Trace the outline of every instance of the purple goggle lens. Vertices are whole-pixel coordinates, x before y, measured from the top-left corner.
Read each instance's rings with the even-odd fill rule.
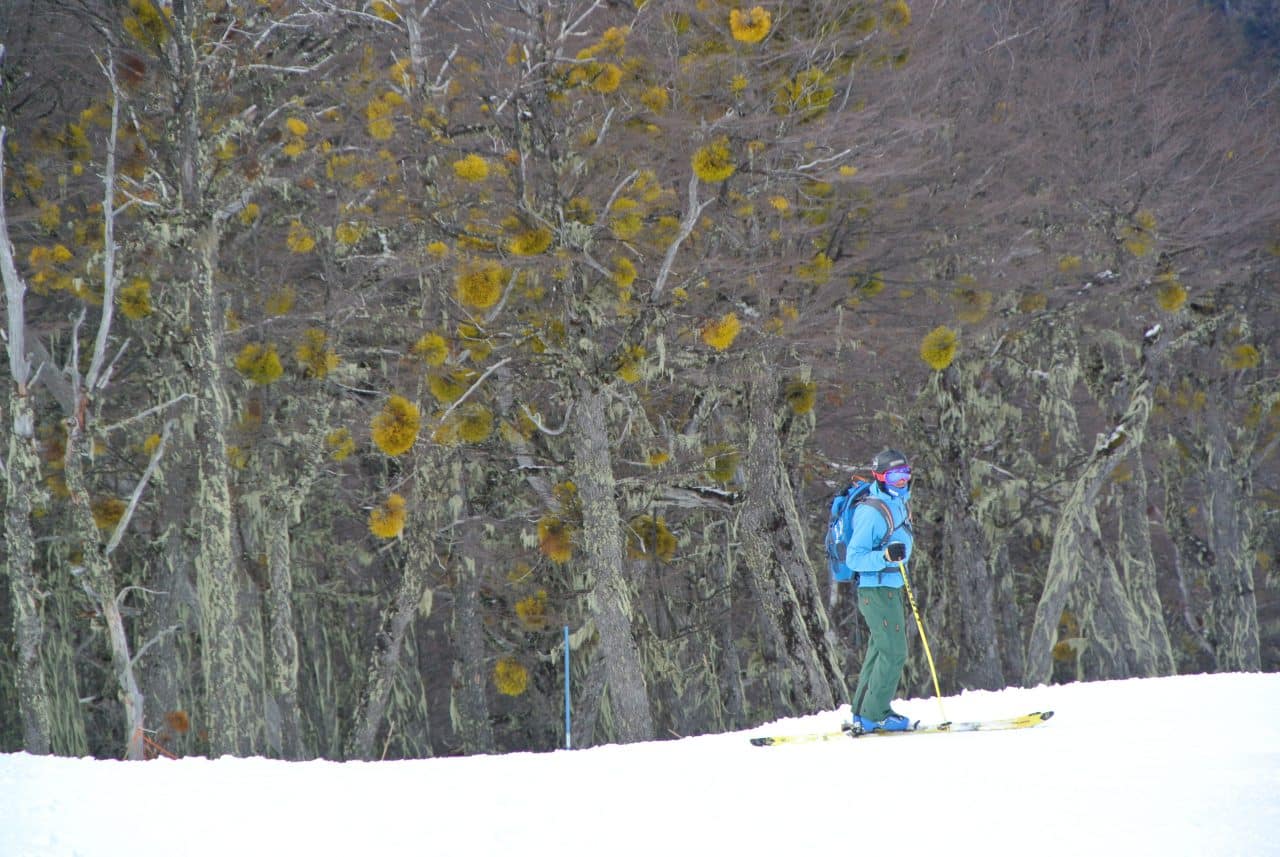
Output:
[[[900,488],[906,486],[910,480],[912,475],[911,468],[908,466],[890,468],[883,474],[883,478],[886,484],[895,488]]]

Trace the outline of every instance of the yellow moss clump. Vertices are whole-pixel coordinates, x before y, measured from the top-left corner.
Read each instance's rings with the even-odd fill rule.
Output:
[[[273,317],[285,315],[292,309],[296,301],[296,292],[292,287],[286,286],[272,293],[265,302],[264,307],[266,314]]]
[[[467,261],[459,267],[456,280],[456,285],[458,300],[465,306],[478,309],[486,309],[492,307],[501,297],[505,279],[505,272],[502,266],[495,261]]]
[[[1057,266],[1059,271],[1063,273],[1074,273],[1080,271],[1082,267],[1082,258],[1077,255],[1065,255],[1059,258]]]
[[[416,405],[399,395],[392,395],[381,412],[373,419],[371,427],[371,437],[375,444],[387,455],[397,456],[407,451],[415,444],[420,428],[420,413]]]
[[[258,385],[267,385],[279,379],[283,372],[283,367],[274,345],[251,343],[244,346],[235,359],[235,368],[249,380]]]
[[[699,179],[711,183],[718,183],[726,180],[736,172],[736,168],[727,138],[720,138],[695,151],[691,159],[692,169]]]
[[[572,556],[572,528],[558,517],[549,515],[540,519],[537,525],[539,548],[543,554],[557,564],[565,564]]]
[[[1183,285],[1175,280],[1171,280],[1161,283],[1156,292],[1156,301],[1161,310],[1168,312],[1177,312],[1185,303],[1189,294]]]
[[[717,444],[705,449],[705,463],[707,476],[718,483],[727,484],[735,478],[740,460],[740,452],[729,444]]]
[[[545,253],[551,245],[553,237],[552,232],[544,227],[538,227],[520,233],[508,242],[508,248],[511,253],[521,256],[531,256]]]
[[[434,368],[442,366],[446,361],[449,355],[448,344],[444,337],[437,333],[429,332],[422,335],[412,347],[412,352],[420,358],[429,366]]]
[[[428,378],[428,389],[440,404],[449,404],[459,399],[466,391],[468,383],[473,376],[469,371],[459,371],[447,374],[432,373]]]
[[[456,436],[462,441],[468,443],[481,443],[488,439],[492,432],[494,423],[493,415],[489,408],[480,403],[468,402],[459,409],[456,420]]]
[[[129,285],[121,289],[118,295],[118,303],[121,313],[130,320],[139,320],[150,315],[153,310],[150,297],[150,284],[146,279],[136,278]]]
[[[455,175],[467,182],[480,182],[486,180],[489,174],[489,165],[486,159],[479,155],[472,153],[461,159],[453,162],[452,167]]]
[[[629,258],[618,256],[614,258],[614,265],[612,271],[612,276],[613,280],[618,287],[623,290],[628,290],[636,279],[638,273],[636,268]]]
[[[539,590],[538,592],[516,602],[515,611],[520,623],[528,630],[535,631],[545,629],[549,623],[549,618],[547,614],[547,594],[545,590]]]
[[[730,347],[740,332],[741,324],[734,311],[704,325],[701,332],[701,339],[708,346],[718,351],[724,351]]]
[[[326,436],[325,442],[329,450],[330,457],[335,461],[344,461],[355,449],[355,442],[349,430],[345,427],[329,432]]]
[[[784,397],[790,409],[797,414],[806,414],[812,411],[816,403],[816,396],[817,386],[815,382],[798,380],[789,381],[784,390]]]
[[[963,288],[953,291],[953,297],[957,304],[957,318],[963,323],[977,323],[983,320],[988,313],[993,302],[993,295],[989,291],[971,288]]]
[[[371,11],[378,17],[386,21],[395,22],[400,20],[398,4],[393,0],[374,0],[371,6]]]
[[[639,203],[630,197],[620,196],[614,202],[610,211],[610,229],[615,238],[626,241],[636,237],[643,227],[643,222],[639,208]]]
[[[502,658],[495,665],[493,676],[495,686],[500,693],[511,697],[519,696],[526,691],[529,677],[527,669],[513,658]]]
[[[617,90],[622,82],[623,74],[622,69],[614,63],[595,64],[591,85],[594,90],[603,94],[611,93]]]
[[[1036,292],[1032,292],[1022,296],[1019,300],[1017,306],[1019,311],[1023,313],[1032,313],[1044,310],[1047,306],[1047,297],[1042,293]]]
[[[882,21],[885,29],[892,33],[898,33],[911,24],[911,11],[909,5],[903,0],[892,0],[886,4],[882,16]]]
[[[131,14],[126,16],[123,22],[124,29],[134,40],[155,51],[167,42],[171,29],[172,10],[166,5],[158,9],[150,0],[129,0],[128,6]]]
[[[760,6],[756,6],[747,11],[737,9],[731,10],[729,21],[731,34],[735,40],[747,44],[756,44],[763,40],[768,34],[772,25],[771,13]]]
[[[119,523],[127,508],[127,504],[121,499],[114,497],[105,497],[94,500],[91,504],[91,511],[95,525],[101,530],[108,531],[113,530]]]
[[[310,328],[304,331],[302,341],[295,350],[295,356],[307,377],[322,379],[340,364],[339,356],[329,347],[326,332],[317,328]]]
[[[659,467],[668,462],[671,458],[670,453],[663,449],[656,449],[649,452],[646,457],[646,464],[650,467]]]
[[[835,82],[822,68],[811,68],[799,72],[794,78],[786,79],[775,88],[775,99],[774,112],[784,115],[797,112],[810,119],[820,115],[826,111],[835,95]]]
[[[640,514],[629,522],[627,548],[629,556],[634,559],[656,559],[662,562],[669,562],[674,556],[677,545],[677,539],[669,530],[664,519]]]
[[[336,225],[334,236],[338,245],[343,248],[349,248],[357,243],[362,238],[365,233],[365,228],[363,225],[353,221],[347,221]]]
[[[636,383],[643,377],[643,366],[646,350],[643,346],[634,345],[624,348],[619,358],[619,365],[616,373],[619,378],[627,383]]]
[[[940,371],[948,367],[953,361],[956,354],[958,343],[957,333],[946,326],[938,326],[927,334],[922,340],[920,348],[920,356],[932,369]]]
[[[398,537],[402,532],[405,524],[406,514],[406,503],[404,498],[397,493],[391,493],[382,503],[374,507],[370,512],[368,524],[371,533],[380,538],[389,539]]]
[[[315,247],[315,240],[310,231],[299,221],[294,220],[290,225],[286,239],[287,249],[296,254],[307,254]]]
[[[641,94],[640,99],[641,103],[651,111],[659,114],[664,112],[668,107],[670,98],[667,89],[662,86],[654,86],[647,89]]]
[[[1243,370],[1256,368],[1262,359],[1259,351],[1254,345],[1245,343],[1234,347],[1226,361],[1227,368],[1234,370]]]
[[[825,284],[830,281],[830,275],[833,265],[832,259],[822,252],[818,252],[811,260],[798,266],[797,271],[798,276],[804,281],[818,285]]]

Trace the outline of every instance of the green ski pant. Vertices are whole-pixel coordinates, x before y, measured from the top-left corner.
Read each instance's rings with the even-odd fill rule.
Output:
[[[906,660],[907,650],[902,590],[888,587],[869,587],[857,589],[858,607],[868,626],[870,640],[852,701],[852,712],[870,720],[881,721],[891,713],[890,703],[896,694]]]

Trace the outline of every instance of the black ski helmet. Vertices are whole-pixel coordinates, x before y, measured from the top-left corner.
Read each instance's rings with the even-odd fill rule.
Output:
[[[878,479],[891,468],[898,467],[911,466],[906,454],[892,448],[888,448],[876,454],[872,460],[871,469]]]

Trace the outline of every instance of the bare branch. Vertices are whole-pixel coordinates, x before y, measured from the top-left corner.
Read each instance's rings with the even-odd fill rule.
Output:
[[[652,290],[652,298],[656,300],[662,293],[681,246],[692,232],[703,210],[710,205],[713,199],[698,203],[698,186],[699,180],[696,173],[691,175],[688,190],[688,199],[685,215],[681,222],[679,231],[675,239],[668,247],[662,264]]]
[[[134,489],[127,507],[104,550],[104,556],[109,557],[119,544],[137,507],[142,494],[150,480],[162,456],[175,421],[171,419],[166,422],[163,428],[160,440],[152,454],[151,459]]]

